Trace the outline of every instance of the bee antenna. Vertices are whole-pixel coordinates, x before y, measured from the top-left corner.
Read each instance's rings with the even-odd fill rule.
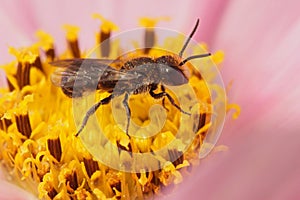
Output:
[[[206,54],[194,55],[189,57],[185,59],[181,62],[180,61],[179,66],[181,66],[185,64],[187,62],[193,59],[201,58],[210,56],[211,54],[212,53],[208,53]]]
[[[199,23],[199,18],[198,18],[195,26],[194,27],[194,28],[190,34],[188,38],[182,48],[180,52],[179,51],[179,56],[182,57],[183,53],[185,50],[188,44],[195,33],[198,27]]]

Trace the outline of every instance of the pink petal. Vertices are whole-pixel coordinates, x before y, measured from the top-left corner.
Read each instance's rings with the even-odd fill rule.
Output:
[[[0,65],[2,65],[10,60],[14,60],[14,57],[8,54],[8,47],[14,45],[25,46],[30,44],[31,42],[28,36],[24,35],[23,32],[18,25],[14,23],[14,21],[2,12],[0,12],[0,20],[1,26],[0,33],[1,37],[0,44],[0,57],[1,63]],[[0,10],[2,10],[1,7]]]
[[[2,180],[0,180],[0,199],[3,200],[33,200],[38,199],[27,192],[20,188],[14,185]]]
[[[233,78],[234,83],[230,96],[231,101],[239,103],[242,108],[242,113],[237,122],[228,121],[220,142],[229,145],[229,152],[220,153],[204,160],[195,173],[176,193],[170,194],[169,199],[259,199],[298,199],[300,194],[297,189],[299,184],[299,161],[297,154],[299,150],[299,125],[296,123],[300,114],[298,82],[298,71],[300,43],[298,39],[300,28],[298,9],[299,5],[296,1],[240,1],[222,1],[210,3],[206,2],[195,5],[193,1],[161,1],[159,5],[149,1],[137,1],[109,2],[99,1],[96,5],[78,1],[35,1],[15,7],[13,3],[5,3],[1,10],[8,10],[0,13],[0,22],[8,29],[0,36],[6,38],[0,42],[0,53],[1,59],[8,59],[1,46],[13,43],[26,43],[32,39],[32,34],[37,28],[41,28],[53,34],[59,47],[64,47],[65,43],[63,32],[58,30],[63,23],[72,23],[81,26],[83,30],[80,34],[83,43],[90,47],[94,39],[93,33],[98,25],[90,18],[90,14],[94,12],[101,13],[119,24],[122,30],[137,26],[137,17],[144,16],[153,16],[172,15],[174,21],[170,23],[160,23],[161,26],[172,28],[189,33],[192,18],[200,17],[202,21],[198,37],[207,41],[213,50],[224,49],[226,54],[223,73],[226,84]]]
[[[4,73],[4,71],[2,70],[0,70],[0,88],[3,87],[5,87],[7,84],[6,79]]]
[[[177,192],[170,195],[167,199],[183,199],[185,198],[193,200],[200,199],[221,200],[240,199],[296,199],[300,197],[300,193],[298,188],[300,181],[299,171],[300,167],[300,161],[295,155],[300,151],[300,138],[297,132],[290,132],[289,134],[272,137],[266,135],[264,131],[258,128],[253,130],[255,134],[251,134],[240,136],[229,144],[230,151],[217,154],[204,161],[184,183]]]
[[[221,48],[225,50],[226,56],[223,73],[225,81],[234,80],[234,85],[230,94],[232,101],[238,102],[241,106],[243,111],[238,124],[238,128],[248,127],[252,124],[259,123],[264,118],[272,119],[277,124],[285,123],[291,111],[293,113],[300,110],[296,103],[296,98],[289,98],[289,104],[293,106],[292,110],[286,109],[286,105],[281,105],[282,100],[291,95],[299,97],[299,93],[295,87],[298,83],[297,65],[300,60],[296,52],[300,51],[300,41],[298,38],[300,31],[299,17],[297,7],[297,3],[292,4],[288,2],[284,3],[284,7],[278,1],[274,3],[254,1],[238,2],[232,3],[223,17],[223,21],[220,26],[213,48]],[[277,109],[280,104],[283,113],[274,117],[273,109]]]
[[[233,78],[234,84],[230,93],[230,100],[241,105],[242,111],[240,118],[236,121],[228,120],[219,143],[229,145],[229,151],[222,153],[217,153],[205,159],[190,178],[176,191],[167,198],[169,199],[208,199],[212,200],[243,199],[300,199],[299,187],[300,183],[300,162],[298,154],[300,147],[299,124],[300,108],[298,100],[300,96],[298,76],[300,59],[298,55],[300,51],[300,18],[298,11],[299,3],[288,1],[284,2],[258,1],[233,1],[228,7],[224,14],[213,44],[213,49],[225,49],[226,58],[222,72],[227,83]]]

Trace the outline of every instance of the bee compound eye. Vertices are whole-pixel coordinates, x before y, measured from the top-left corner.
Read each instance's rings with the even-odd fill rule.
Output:
[[[173,86],[177,86],[182,85],[188,83],[188,79],[187,79],[184,74],[181,70],[174,68],[176,67],[172,67],[164,65],[162,66],[164,66],[161,75],[162,73],[162,77],[161,78],[163,83],[167,85]]]

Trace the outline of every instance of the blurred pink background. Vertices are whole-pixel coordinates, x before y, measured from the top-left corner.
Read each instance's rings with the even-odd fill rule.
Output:
[[[212,52],[221,49],[225,52],[225,60],[221,71],[226,85],[233,79],[233,85],[229,94],[230,102],[238,103],[242,109],[239,119],[233,121],[229,115],[219,142],[228,146],[229,150],[225,152],[218,152],[206,158],[190,177],[186,177],[183,184],[177,189],[168,195],[165,199],[205,199],[209,200],[262,199],[300,199],[300,161],[298,154],[300,150],[300,127],[299,123],[300,111],[299,99],[300,95],[299,83],[300,45],[300,18],[299,11],[300,3],[294,0],[262,1],[257,0],[249,1],[227,0],[194,0],[184,1],[176,0],[154,1],[139,1],[135,0],[111,1],[97,0],[77,1],[41,1],[37,0],[19,1],[2,0],[0,4],[0,20],[2,28],[0,30],[0,63],[3,64],[13,59],[7,52],[7,46],[26,46],[35,41],[34,34],[36,30],[41,29],[50,33],[54,36],[56,43],[56,48],[61,51],[66,46],[64,35],[61,26],[67,23],[81,26],[80,39],[80,46],[84,48],[91,47],[94,42],[94,33],[99,29],[99,22],[92,19],[91,14],[97,12],[114,21],[124,31],[138,26],[138,18],[145,16],[153,17],[162,16],[171,16],[172,22],[159,22],[160,26],[188,33],[198,17],[202,21],[196,35],[196,39],[207,43]],[[16,189],[0,181],[0,197],[8,193],[17,194]],[[0,84],[5,83],[0,78]]]

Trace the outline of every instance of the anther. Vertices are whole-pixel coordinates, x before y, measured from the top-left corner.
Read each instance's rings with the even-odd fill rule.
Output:
[[[30,84],[30,70],[39,55],[38,56],[38,51],[36,47],[37,46],[31,46],[32,47],[17,50],[11,47],[9,50],[9,51],[12,55],[16,56],[17,60],[18,60],[17,71],[15,75],[19,88],[21,89],[25,86]]]
[[[8,119],[3,118],[5,119],[1,119],[1,116],[0,118],[0,129],[4,131],[7,131],[8,127],[12,124],[12,121]]]
[[[108,57],[110,56],[111,46],[111,39],[110,41],[111,32],[114,31],[118,30],[118,28],[115,24],[108,20],[103,17],[102,15],[98,14],[93,14],[92,18],[99,19],[102,23],[100,27],[100,31],[99,38],[100,49],[101,57]]]
[[[63,28],[65,29],[67,33],[66,36],[69,47],[74,58],[80,58],[81,56],[81,54],[78,41],[78,36],[79,28],[75,26],[67,25],[66,24]]]
[[[39,44],[45,52],[47,57],[50,61],[53,61],[55,57],[54,40],[51,35],[43,31],[40,30],[36,32],[36,36],[39,40]]]
[[[168,152],[170,160],[176,168],[179,164],[182,164],[184,160],[183,156],[183,152],[179,151],[175,149],[171,149],[170,151],[168,148]]]
[[[83,158],[84,165],[86,169],[87,173],[90,179],[94,172],[97,172],[95,171],[99,170],[98,162],[95,161],[91,159]]]
[[[147,54],[148,54],[150,50],[154,47],[156,41],[156,37],[155,33],[154,28],[159,21],[167,21],[170,19],[166,17],[151,18],[143,17],[145,18],[141,18],[139,22],[142,27],[145,27],[144,44],[144,53]]]
[[[29,118],[28,114],[24,115],[20,115],[16,116],[16,122],[17,128],[20,133],[28,138],[30,138],[32,130],[31,127]]]
[[[67,175],[66,180],[66,185],[67,185],[74,191],[70,191],[72,192],[75,191],[78,187],[78,182],[77,175],[76,171],[73,171],[72,174]]]
[[[60,162],[62,154],[62,151],[60,139],[59,137],[55,139],[48,139],[47,141],[48,149],[51,155],[59,162]]]
[[[48,191],[47,195],[48,195],[50,199],[54,199],[55,197],[58,193],[53,187],[49,190],[51,191]]]

